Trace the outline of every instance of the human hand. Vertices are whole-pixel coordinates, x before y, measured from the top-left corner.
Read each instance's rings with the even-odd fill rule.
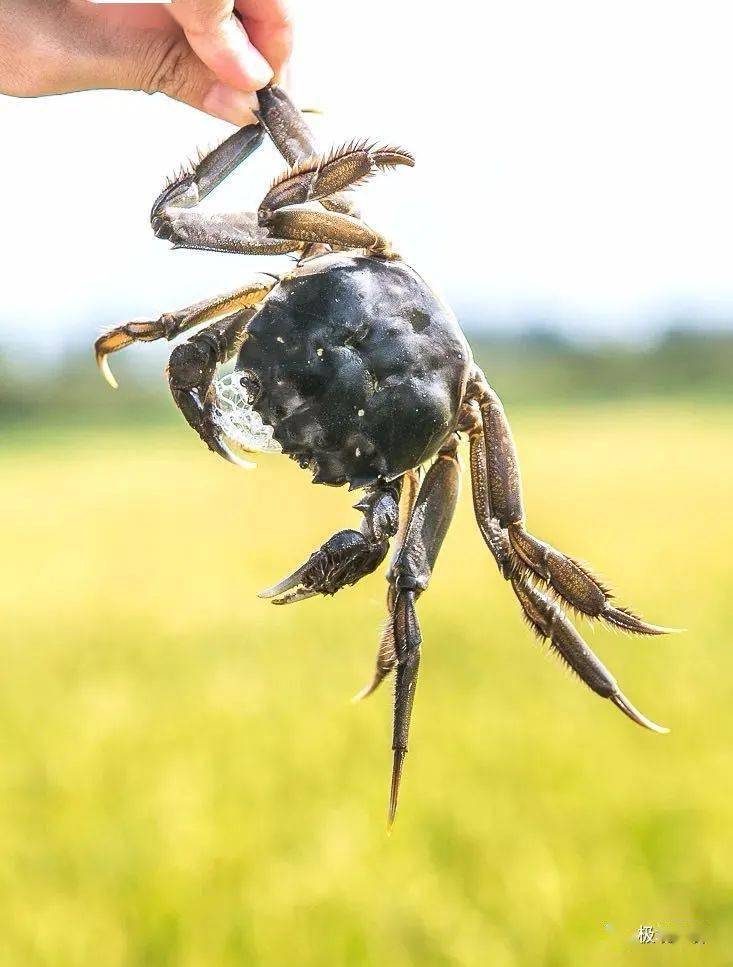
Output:
[[[100,88],[112,88],[161,92],[239,125],[251,120],[252,94],[282,69],[291,51],[291,29],[284,0],[175,0],[170,4],[95,4],[85,0],[0,0],[0,93],[18,96],[34,96]]]

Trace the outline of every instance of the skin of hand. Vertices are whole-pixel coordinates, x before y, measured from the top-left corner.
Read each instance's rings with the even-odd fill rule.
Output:
[[[290,55],[292,28],[284,0],[175,0],[170,4],[96,4],[86,0],[0,0],[0,93],[28,97],[92,89],[107,88],[161,92],[238,125],[252,121],[253,93],[279,74]]]

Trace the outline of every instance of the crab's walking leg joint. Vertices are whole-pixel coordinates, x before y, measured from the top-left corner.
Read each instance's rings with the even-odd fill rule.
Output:
[[[397,148],[379,148],[359,143],[345,146],[324,157],[319,155],[314,139],[302,116],[282,90],[276,87],[268,87],[258,93],[260,108],[258,116],[279,151],[292,168],[273,185],[260,206],[258,223],[276,238],[314,245],[323,244],[346,248],[366,249],[376,256],[391,257],[393,253],[386,239],[361,221],[358,212],[343,191],[357,185],[379,169],[414,164],[414,159],[407,151]],[[317,200],[330,211],[325,213],[319,206],[315,209],[284,208]]]
[[[315,156],[319,153],[316,141],[302,115],[282,89],[275,85],[271,85],[257,92],[259,107],[258,118],[283,158],[291,167]],[[348,196],[339,192],[324,200],[323,204],[328,208],[359,218],[359,212]]]
[[[371,681],[354,696],[352,701],[357,702],[371,695],[393,669],[397,659],[394,643],[394,630],[391,615],[394,609],[395,595],[394,583],[389,579],[401,550],[418,493],[420,484],[418,472],[413,469],[404,473],[400,481],[401,487],[399,514],[399,526],[393,542],[393,555],[388,576],[387,607],[390,618],[385,625],[380,641],[376,658],[375,670]]]
[[[393,764],[388,815],[389,825],[394,821],[404,760],[407,752],[410,723],[420,660],[421,635],[415,607],[416,599],[428,586],[436,560],[454,513],[459,491],[460,473],[457,455],[457,439],[453,437],[440,452],[428,471],[420,488],[401,546],[388,575],[393,603],[387,632],[380,647],[382,666],[390,663],[389,648],[393,648],[393,663],[396,667],[393,733]]]
[[[156,320],[146,320],[129,322],[110,330],[95,341],[96,360],[104,376],[113,388],[117,388],[117,383],[109,367],[107,356],[138,341],[147,342],[163,339],[172,340],[193,327],[229,314],[237,310],[256,306],[275,284],[275,279],[264,274],[256,277],[252,282],[240,288],[171,313],[165,313]]]
[[[256,115],[280,153],[288,164],[293,165],[302,160],[318,153],[317,145],[313,135],[302,114],[282,89],[276,85],[269,85],[257,92],[259,110]]]
[[[672,630],[647,623],[625,608],[614,606],[611,602],[611,593],[586,568],[526,531],[524,525],[524,515],[518,459],[510,427],[500,400],[479,372],[475,377],[469,391],[478,402],[482,417],[486,456],[488,499],[491,514],[508,533],[512,548],[521,565],[542,581],[573,608],[593,619],[602,619],[623,630],[639,634],[658,635]]]
[[[170,241],[175,249],[201,250],[239,255],[279,255],[302,251],[303,246],[298,240],[274,238],[267,229],[259,224],[255,213],[245,212],[222,214],[203,214],[197,211],[176,210],[168,209],[157,235]]]
[[[260,597],[273,599],[273,604],[287,604],[309,598],[317,594],[332,595],[347,585],[351,585],[375,570],[384,559],[388,551],[390,538],[397,532],[399,520],[398,508],[399,482],[377,486],[367,494],[354,506],[364,514],[361,530],[342,530],[333,536],[316,551],[292,574],[276,585],[260,593]]]
[[[197,249],[242,254],[281,254],[296,251],[300,247],[291,241],[272,238],[268,231],[259,225],[256,213],[206,214],[192,210],[262,143],[264,131],[260,124],[244,126],[202,158],[192,171],[182,173],[169,184],[156,200],[151,211],[151,225],[156,236],[170,241],[175,248]]]
[[[264,132],[261,126],[256,123],[241,127],[219,145],[201,157],[197,164],[172,179],[153,204],[150,215],[154,230],[156,217],[167,208],[192,208],[211,193],[220,184],[264,142]]]
[[[496,453],[493,460],[485,444],[488,436],[485,413],[483,419],[475,410],[468,414],[464,428],[469,431],[471,475],[475,516],[482,535],[504,578],[509,581],[531,627],[540,638],[545,639],[575,673],[596,693],[610,700],[635,722],[654,731],[663,732],[669,731],[655,724],[636,710],[621,692],[614,678],[587,645],[560,607],[536,585],[537,573],[528,567],[517,552],[512,537],[511,525],[507,528],[506,507],[519,507],[516,495],[499,494],[499,499],[494,501],[494,484],[491,475],[500,462]],[[500,453],[505,453],[506,436],[502,442],[493,441]],[[557,593],[566,596],[548,581],[544,581]]]

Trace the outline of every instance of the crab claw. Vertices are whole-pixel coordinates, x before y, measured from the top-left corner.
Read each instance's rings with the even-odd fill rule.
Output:
[[[290,575],[274,586],[259,593],[258,597],[275,599],[273,604],[286,604],[306,599],[317,594],[332,595],[345,586],[356,583],[360,578],[372,572],[382,561],[386,555],[389,545],[387,540],[370,539],[356,530],[343,530],[332,536],[299,567]],[[285,593],[296,588],[293,594]]]
[[[300,587],[310,570],[311,558],[291,574],[270,588],[258,592],[258,597],[265,599],[279,599],[281,595],[286,595],[282,599],[273,601],[274,604],[282,604],[294,602],[316,594],[316,590],[308,591],[302,587],[291,595],[285,593]]]
[[[190,341],[175,348],[168,363],[168,375],[169,387],[174,400],[188,423],[197,433],[210,450],[233,464],[251,469],[255,464],[241,459],[227,444],[213,419],[213,412],[216,390],[212,382],[217,360],[209,343]]]
[[[195,389],[178,387],[172,384],[171,392],[176,403],[188,423],[197,433],[210,450],[235,465],[249,470],[257,466],[252,462],[244,460],[235,453],[219,433],[211,418],[211,409],[208,400],[202,405],[198,394]]]

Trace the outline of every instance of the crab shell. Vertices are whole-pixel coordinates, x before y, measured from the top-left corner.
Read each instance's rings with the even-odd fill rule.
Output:
[[[358,488],[380,479],[392,479],[430,459],[454,430],[472,362],[471,350],[452,312],[413,269],[401,261],[389,261],[363,255],[332,253],[305,261],[273,288],[249,324],[236,366],[253,397],[253,407],[274,431],[274,437],[286,454],[314,473],[314,482]]]

